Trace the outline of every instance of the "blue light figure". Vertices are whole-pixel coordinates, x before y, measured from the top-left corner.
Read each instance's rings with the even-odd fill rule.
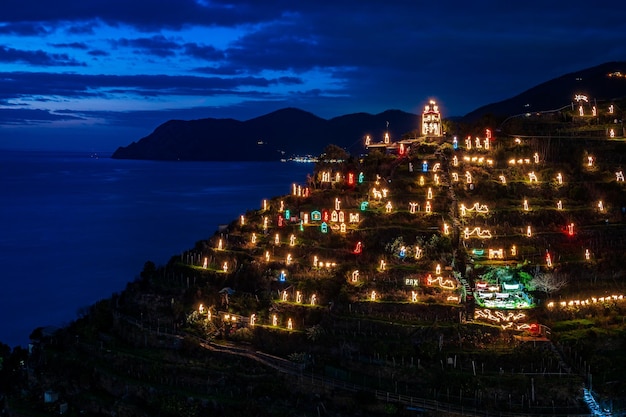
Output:
[[[323,222],[321,225],[321,232],[323,233],[327,233],[328,229],[327,223]]]
[[[363,172],[360,172],[358,178],[358,183],[361,184],[364,182],[364,176]]]
[[[369,202],[365,201],[363,202],[361,202],[360,206],[360,210],[362,211],[366,211],[369,205]]]
[[[406,256],[406,249],[403,245],[403,247],[401,247],[399,254],[400,259],[404,259]]]
[[[290,210],[288,209],[286,210],[285,211],[285,220],[289,221],[290,219]]]
[[[428,172],[428,165],[427,161],[423,161],[422,167],[422,171],[424,172]]]
[[[453,139],[453,148],[454,150],[458,150],[458,141],[456,135]]]
[[[301,220],[300,223],[300,231],[304,231],[303,222],[303,220]]]
[[[279,277],[279,281],[281,282],[285,282],[286,280],[285,271],[281,271]]]

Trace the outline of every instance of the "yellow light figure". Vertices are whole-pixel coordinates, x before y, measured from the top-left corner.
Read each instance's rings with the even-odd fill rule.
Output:
[[[391,213],[393,208],[391,201],[388,201],[385,207],[387,213]]]
[[[284,202],[282,199],[280,202],[280,206],[279,211],[282,212],[284,211]]]
[[[426,213],[431,213],[431,205],[430,201],[427,201],[426,204],[425,209]]]
[[[335,210],[339,211],[341,206],[341,200],[339,198],[335,198]]]
[[[580,105],[579,108],[579,116],[584,116],[584,110],[582,105]]]
[[[517,249],[515,245],[514,244],[511,248],[511,256],[516,256],[517,254]]]
[[[207,269],[208,265],[208,259],[206,256],[203,261],[203,269]]]
[[[223,242],[221,238],[220,238],[218,242],[218,248],[216,249],[221,250],[223,249]]]
[[[472,176],[470,172],[468,171],[467,170],[465,174],[466,178],[466,182],[467,184],[471,184],[472,182]]]
[[[534,153],[533,157],[534,159],[534,163],[537,164],[539,163],[539,155],[538,153]]]
[[[388,194],[388,189],[383,189],[381,190],[383,198],[387,198]]]
[[[356,270],[352,272],[351,278],[353,283],[354,283],[358,282],[359,278],[359,274],[360,274],[358,270]]]
[[[472,143],[471,136],[468,136],[465,141],[466,147],[467,150],[471,150],[472,146]]]
[[[415,259],[420,259],[422,255],[423,250],[418,246],[416,246],[415,253]]]
[[[267,211],[268,207],[268,202],[265,198],[263,201],[263,210],[266,211]]]
[[[427,199],[429,199],[429,200],[433,198],[432,188],[430,187],[429,186],[427,193]]]
[[[529,205],[527,200],[525,199],[523,202],[523,210],[525,211],[529,211]]]
[[[551,257],[550,253],[547,253],[546,256],[546,264],[548,267],[552,267],[552,264]]]
[[[439,163],[435,163],[433,166],[432,171],[433,173],[437,172],[440,168],[441,164]]]
[[[297,303],[301,303],[302,301],[302,295],[300,291],[297,291],[296,294],[296,301]]]
[[[535,182],[536,184],[538,181],[538,179],[534,171],[533,172],[529,172],[528,177],[529,175],[529,182],[531,183]]]
[[[290,236],[289,243],[291,247],[295,246],[296,238],[294,234],[293,234],[291,235]]]
[[[438,185],[440,184],[440,179],[438,178],[440,178],[438,174],[434,174],[433,180],[437,186]]]
[[[263,229],[266,231],[268,228],[268,220],[267,216],[264,216],[263,219]]]
[[[417,292],[413,291],[411,291],[411,302],[417,302]]]
[[[318,262],[319,260],[318,256],[314,256],[313,260],[313,264],[315,268],[316,267],[318,266]]]
[[[280,244],[280,237],[278,233],[275,236],[274,242],[276,246],[279,246]]]
[[[223,272],[225,272],[225,274],[228,270],[228,262],[224,262],[223,265]]]
[[[609,114],[613,114],[614,112],[614,106],[612,103],[608,108],[608,110]]]
[[[418,203],[412,202],[410,202],[409,205],[409,210],[411,214],[417,213],[416,212],[416,208],[417,210]]]
[[[526,234],[528,238],[532,237],[532,230],[530,225],[528,226],[527,227],[527,232]]]
[[[443,232],[445,235],[449,235],[450,231],[449,230],[449,225],[446,223],[444,223],[443,228]]]
[[[368,135],[366,135],[365,140],[365,145],[366,147],[370,145],[371,143],[371,137]]]
[[[310,304],[312,305],[316,305],[317,299],[316,294],[313,294],[311,297]]]
[[[561,173],[558,173],[556,177],[557,181],[559,185],[563,184],[563,177]]]
[[[563,209],[563,205],[561,200],[560,199],[557,203],[557,208],[558,210],[562,210]]]
[[[250,317],[250,326],[253,327],[255,326],[256,322],[256,314],[252,314]]]
[[[600,200],[597,205],[598,208],[600,212],[604,212],[604,206],[602,201]]]
[[[453,166],[456,167],[459,165],[459,161],[457,156],[455,155],[453,158]]]
[[[292,195],[295,196],[297,195],[297,186],[294,182],[292,185]]]
[[[424,186],[425,182],[424,178],[425,177],[421,176],[419,178],[419,184],[420,186]]]
[[[460,212],[461,216],[466,216],[466,212],[467,210],[464,204],[461,204],[460,208]]]
[[[240,217],[240,225],[243,226],[245,225],[245,217],[246,216],[242,215]]]
[[[309,222],[309,215],[308,213],[304,213],[303,216],[303,222],[304,224],[308,224]]]
[[[589,249],[585,249],[585,258],[586,260],[590,260],[590,253]]]
[[[284,302],[288,301],[288,294],[286,290],[283,290],[282,295],[282,301]]]
[[[276,313],[275,315],[274,313],[272,316],[272,324],[273,326],[277,326],[278,322]]]
[[[589,167],[593,167],[594,165],[594,157],[592,156],[588,156],[587,159],[587,166]]]
[[[502,184],[505,185],[506,185],[506,177],[504,175],[500,175],[499,178]]]
[[[592,109],[592,116],[597,116],[597,110],[596,106],[593,106]]]
[[[377,294],[376,291],[372,291],[370,295],[370,300],[372,301],[376,301]]]
[[[204,310],[204,308],[203,304],[200,304],[198,310],[199,313],[202,314],[203,314]]]
[[[612,127],[609,131],[609,136],[610,138],[614,138],[615,136],[615,131]]]
[[[454,172],[453,171],[452,176],[454,182],[458,182],[459,180],[459,178],[458,173]]]
[[[290,265],[292,261],[292,256],[291,254],[287,254],[286,261],[286,265]]]
[[[440,275],[441,273],[441,268],[440,264],[437,264],[435,269],[436,275]]]
[[[212,317],[211,310],[209,309],[211,308],[207,309],[207,320],[210,321],[211,321]]]
[[[624,176],[623,171],[617,171],[619,172],[615,172],[616,177],[616,181],[619,182],[624,182],[625,180]]]
[[[265,255],[266,262],[270,262],[270,253],[271,252],[267,251],[266,250]]]
[[[385,271],[386,266],[386,262],[384,260],[380,260],[379,267],[380,271]]]
[[[288,319],[288,324],[287,326],[288,330],[292,330],[293,328],[293,323],[291,318]]]

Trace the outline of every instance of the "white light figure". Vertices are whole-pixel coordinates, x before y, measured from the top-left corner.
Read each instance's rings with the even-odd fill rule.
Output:
[[[558,173],[556,177],[558,184],[563,184],[563,177],[561,173]]]
[[[376,291],[372,291],[370,295],[370,300],[372,301],[376,301],[377,294]]]
[[[521,140],[520,138],[516,138],[515,137],[514,142],[519,145],[520,143],[521,145]]]
[[[280,244],[280,235],[277,233],[275,236],[275,237],[274,241],[275,245],[279,246]]]
[[[286,290],[285,289],[282,293],[282,301],[284,302],[288,301],[288,294]]]
[[[366,135],[365,140],[365,145],[366,147],[370,145],[371,141],[371,139],[369,135]]]
[[[484,148],[487,150],[489,150],[490,146],[490,142],[489,138],[485,138],[484,141]]]
[[[433,198],[432,188],[430,186],[427,191],[427,199],[429,199],[429,200]]]
[[[267,211],[268,207],[268,202],[265,198],[263,201],[263,210],[266,211]]]
[[[546,263],[548,267],[552,267],[552,262],[550,253],[548,252],[546,255]]]
[[[470,172],[468,171],[466,171],[465,175],[466,179],[466,183],[469,184],[473,183],[472,182],[472,176]]]
[[[292,261],[292,256],[291,254],[287,254],[286,261],[286,265],[290,265]]]
[[[340,174],[338,171],[335,175],[335,182],[339,183],[341,178]]]
[[[467,151],[468,150],[470,150],[472,146],[471,136],[468,136],[465,141]]]
[[[532,237],[532,230],[530,224],[528,227],[527,225],[527,230],[526,234],[528,238]]]
[[[411,302],[417,302],[417,292],[415,291],[411,291]]]
[[[528,202],[526,199],[523,202],[523,210],[525,211],[529,211],[529,207]]]
[[[315,268],[316,267],[318,266],[318,262],[319,260],[318,256],[314,256],[313,260],[313,264]]]
[[[393,208],[391,201],[388,201],[385,207],[387,213],[391,213]]]
[[[207,269],[208,265],[208,259],[209,258],[205,257],[203,263],[203,269]]]
[[[454,182],[458,182],[459,180],[459,178],[458,173],[454,172],[453,171],[452,176]]]
[[[437,264],[435,269],[436,275],[440,275],[441,273],[441,268],[440,264]]]
[[[419,246],[416,246],[415,253],[415,259],[420,259],[422,255],[423,251]]]
[[[203,314],[204,310],[204,308],[203,304],[200,304],[198,310],[200,314]]]
[[[436,185],[439,185],[440,181],[439,176],[438,174],[434,174],[433,179]]]
[[[242,215],[240,217],[240,225],[243,226],[245,225],[245,217],[246,216]]]
[[[294,182],[292,185],[292,194],[293,196],[297,195],[297,186]]]
[[[383,198],[387,198],[388,194],[388,189],[385,188],[381,190]]]
[[[339,211],[340,209],[341,204],[341,200],[339,198],[335,198],[335,210]]]
[[[221,238],[220,238],[218,242],[218,248],[216,249],[221,250],[223,249],[223,242]]]
[[[296,301],[297,303],[301,303],[302,301],[302,295],[300,291],[297,291],[296,294]]]
[[[615,105],[611,104],[608,109],[609,114],[613,114],[614,112],[614,106]]]
[[[296,238],[294,234],[290,235],[290,237],[289,242],[290,246],[294,246],[296,241]]]
[[[579,114],[580,116],[584,116],[584,110],[582,105],[580,105],[579,108]]]
[[[265,232],[268,228],[268,219],[266,215],[263,219],[263,230],[265,230]]]
[[[359,278],[359,274],[360,274],[358,270],[356,270],[352,272],[351,279],[353,283],[354,283],[358,282]]]
[[[313,294],[311,297],[310,304],[312,305],[316,305],[317,299],[316,294]]]
[[[481,141],[479,137],[476,137],[475,140],[475,144],[477,149],[482,149]]]
[[[224,273],[228,272],[228,262],[224,262],[223,265],[223,272],[226,272]]]
[[[504,175],[500,175],[499,178],[501,182],[501,184],[506,185],[506,177]]]
[[[558,210],[562,210],[563,208],[562,202],[560,199],[557,203],[557,208]]]
[[[254,327],[256,323],[256,314],[252,314],[250,317],[250,321],[249,319],[250,325],[252,327]]]
[[[571,223],[567,225],[568,233],[571,236],[575,235],[574,234],[574,223]]]
[[[411,172],[412,173],[414,169],[413,164],[412,162],[409,162],[408,167],[409,172]]]
[[[592,116],[597,116],[597,111],[596,106],[593,106],[592,109]]]
[[[585,249],[585,258],[586,260],[590,260],[590,253],[589,249]]]
[[[390,138],[388,132],[386,132],[384,136],[384,142],[385,144],[389,144],[390,140]]]
[[[443,232],[445,235],[449,235],[450,231],[449,229],[449,225],[446,223],[444,223],[443,228]]]
[[[279,211],[282,212],[284,211],[284,202],[282,199],[280,202],[280,206]]]
[[[457,167],[459,163],[458,158],[456,155],[453,158],[453,166],[456,167]]]
[[[588,156],[587,159],[588,160],[587,165],[589,167],[593,167],[594,163],[594,157],[592,156]]]
[[[529,181],[530,183],[535,182],[535,183],[538,182],[537,176],[536,175],[533,170],[533,172],[528,173],[529,177]]]
[[[265,255],[266,262],[270,262],[270,253],[271,252],[267,251],[266,250]]]
[[[600,200],[597,205],[598,208],[600,212],[604,212],[604,206],[602,201]]]
[[[384,260],[380,260],[379,266],[379,270],[381,271],[385,271],[386,266],[386,262]]]
[[[278,322],[276,313],[275,315],[274,313],[272,316],[272,324],[273,326],[277,326]]]
[[[517,254],[517,249],[515,245],[514,244],[511,248],[511,256],[516,256]]]
[[[424,185],[425,181],[424,182],[424,177],[422,176],[420,176],[419,181],[419,185],[422,186]]]
[[[441,164],[440,163],[436,163],[433,165],[432,172],[437,172],[440,168]]]
[[[288,330],[292,330],[293,328],[293,323],[291,318],[288,319],[288,324],[287,326]]]
[[[539,163],[539,157],[538,153],[534,153],[533,157],[534,159],[534,163],[537,164]]]
[[[610,130],[609,128],[609,136],[610,138],[614,138],[615,136],[615,131],[612,127]]]
[[[418,203],[413,202],[409,202],[409,210],[411,214],[417,213],[416,212],[417,209]]]
[[[430,201],[427,201],[426,204],[425,209],[426,213],[430,213],[431,211],[431,205]]]
[[[467,210],[464,204],[461,204],[460,209],[461,216],[466,216],[466,212]]]
[[[616,177],[616,181],[619,182],[624,182],[625,180],[624,176],[623,171],[619,171],[615,173]]]

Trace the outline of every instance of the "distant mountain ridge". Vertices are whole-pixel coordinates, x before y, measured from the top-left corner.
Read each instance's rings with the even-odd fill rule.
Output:
[[[419,120],[417,115],[397,110],[389,110],[376,115],[358,113],[341,116],[327,120],[297,108],[285,108],[262,116],[245,121],[230,119],[171,120],[157,127],[154,132],[138,141],[117,149],[112,157],[120,159],[175,160],[229,160],[250,161],[277,160],[297,155],[319,155],[328,144],[334,144],[342,147],[354,154],[362,153],[365,134],[371,135],[373,141],[382,141],[388,121],[390,137],[396,139],[405,133],[418,128]]]
[[[390,110],[374,115],[366,113],[354,113],[326,120],[306,111],[294,108],[285,108],[247,121],[209,118],[194,120],[170,120],[159,126],[149,135],[115,151],[112,157],[119,159],[172,160],[253,161],[276,160],[297,155],[319,155],[328,144],[334,144],[344,148],[354,155],[364,151],[363,144],[365,135],[369,134],[374,142],[381,141],[389,123],[390,138],[395,141],[404,134],[419,129],[420,116],[399,110]],[[572,102],[574,94],[585,94],[591,99],[605,100],[626,97],[626,77],[608,77],[609,73],[619,72],[626,75],[626,62],[612,62],[570,73],[538,85],[512,98],[480,107],[457,120],[470,123],[486,115],[503,117],[530,112],[552,110]]]

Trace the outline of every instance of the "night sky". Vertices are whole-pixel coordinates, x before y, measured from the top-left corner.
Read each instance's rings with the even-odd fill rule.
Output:
[[[0,15],[0,148],[34,148],[109,151],[143,137],[167,119],[230,118],[245,120],[285,107],[297,107],[325,118],[358,112],[378,113],[391,108],[417,113],[429,99],[436,99],[444,116],[463,115],[480,106],[514,96],[542,82],[576,70],[626,58],[626,2],[563,1],[446,1],[430,2],[414,0],[369,1],[337,0],[332,1],[94,0],[2,0]]]

